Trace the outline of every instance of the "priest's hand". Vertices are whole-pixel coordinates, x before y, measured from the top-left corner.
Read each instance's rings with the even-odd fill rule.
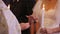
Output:
[[[20,23],[21,29],[22,30],[28,29],[30,26],[30,24],[28,23]]]

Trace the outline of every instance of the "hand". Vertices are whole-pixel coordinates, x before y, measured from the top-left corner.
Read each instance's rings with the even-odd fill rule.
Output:
[[[53,29],[47,29],[47,33],[50,34],[54,33],[53,32]]]
[[[30,24],[28,23],[21,23],[20,25],[22,30],[28,29],[30,26]]]
[[[50,34],[56,33],[60,32],[60,28],[58,26],[57,28],[49,29],[47,29],[47,33]]]
[[[47,32],[46,28],[41,28],[40,31],[41,34],[47,34]]]
[[[33,17],[33,19],[37,20],[39,19],[35,16],[31,15],[32,16],[25,16],[28,18]]]

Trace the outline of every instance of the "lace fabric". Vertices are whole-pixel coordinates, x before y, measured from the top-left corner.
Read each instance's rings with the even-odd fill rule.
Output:
[[[44,23],[43,24],[41,23],[42,19],[42,11],[41,7],[43,7],[41,5],[43,1],[42,0],[38,0],[38,1],[33,9],[34,12],[33,15],[38,18],[39,23],[42,24],[41,27],[44,26],[42,27],[49,28],[55,28],[59,27],[60,21],[59,22],[60,18],[60,14],[59,16],[60,12],[60,6],[59,8],[60,4],[60,0],[57,0],[57,2],[55,6],[57,6],[55,8],[51,8],[51,9],[45,11],[44,16]],[[37,32],[37,34],[39,34],[41,33],[39,31],[40,27]],[[52,0],[51,1],[53,1],[51,7],[54,3],[53,2],[55,1]],[[58,33],[52,33],[55,34],[60,34]],[[46,8],[48,5],[45,7]],[[45,0],[47,1],[49,0]],[[50,2],[50,3],[51,3],[52,2]],[[38,33],[38,32],[39,32],[39,33]]]

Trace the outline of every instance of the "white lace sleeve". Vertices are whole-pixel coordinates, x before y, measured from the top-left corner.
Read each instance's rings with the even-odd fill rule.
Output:
[[[7,8],[7,7],[2,0],[0,0],[0,9],[2,9],[3,14],[6,20],[8,27],[8,34],[21,34],[21,28],[19,23],[18,22],[18,21],[15,16],[10,10],[10,9]]]

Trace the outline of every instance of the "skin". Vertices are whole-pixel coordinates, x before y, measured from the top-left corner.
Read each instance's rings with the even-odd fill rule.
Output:
[[[57,1],[58,0],[43,0],[43,1],[42,5],[41,4],[42,7],[40,8],[44,7],[42,6],[44,4],[45,4],[45,10],[48,11],[50,9],[54,9],[56,5]]]
[[[21,30],[24,30],[29,28],[30,26],[30,24],[28,23],[21,23],[20,26],[21,26]]]
[[[48,29],[47,28],[47,32],[50,33],[56,33],[60,32],[60,27],[56,27],[58,28]]]

